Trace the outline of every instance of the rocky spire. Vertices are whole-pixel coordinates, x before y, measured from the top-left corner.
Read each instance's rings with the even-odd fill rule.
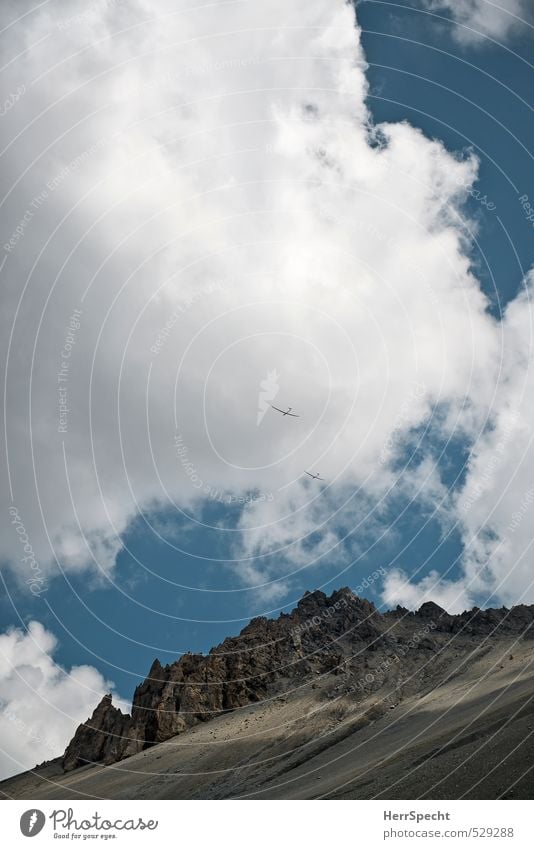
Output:
[[[327,596],[322,591],[306,592],[290,614],[283,613],[276,619],[256,617],[235,637],[229,638],[205,655],[187,653],[174,663],[163,666],[156,658],[147,677],[135,690],[131,716],[114,707],[110,693],[104,696],[90,718],[78,728],[64,755],[63,766],[66,771],[87,763],[112,763],[179,734],[186,729],[218,715],[283,693],[319,675],[346,676],[364,681],[366,670],[382,662],[383,669],[392,667],[391,657],[405,656],[407,652],[434,652],[436,633],[475,635],[526,633],[534,624],[534,607],[519,606],[510,610],[475,610],[453,617],[433,602],[425,602],[415,614],[402,608],[382,615],[372,603],[356,595],[347,586]]]

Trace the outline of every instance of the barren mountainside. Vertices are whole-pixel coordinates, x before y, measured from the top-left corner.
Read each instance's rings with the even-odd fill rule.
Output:
[[[206,655],[186,654],[165,667],[155,660],[145,681],[136,688],[130,716],[121,713],[106,694],[87,721],[79,726],[63,756],[0,783],[0,797],[23,799],[135,799],[326,798],[369,799],[533,798],[534,786],[534,606],[481,610],[477,608],[453,617],[430,601],[414,613],[402,608],[383,613],[345,587],[328,597],[322,592],[306,593],[290,614],[252,620],[238,635],[225,640]]]
[[[424,688],[432,677],[462,656],[467,665],[479,638],[494,640],[505,635],[525,636],[533,632],[534,606],[469,611],[454,617],[429,601],[415,613],[399,608],[381,615],[373,604],[344,588],[327,597],[322,591],[306,593],[293,611],[276,619],[254,618],[237,637],[229,638],[205,655],[185,654],[177,661],[163,667],[156,658],[145,681],[134,690],[131,716],[114,707],[110,695],[105,695],[91,717],[78,728],[65,753],[62,764],[67,771],[88,763],[113,763],[174,737],[191,727],[250,704],[262,703],[308,685],[317,688],[315,681],[330,682],[325,697],[333,700],[345,695],[356,702],[389,684],[394,701]]]

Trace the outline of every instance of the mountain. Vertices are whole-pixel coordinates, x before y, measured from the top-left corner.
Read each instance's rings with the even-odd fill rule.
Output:
[[[530,765],[534,763],[530,729],[534,727],[534,606],[469,611],[455,617],[429,601],[414,613],[402,608],[383,613],[345,587],[328,597],[322,592],[306,593],[294,610],[275,619],[255,618],[235,637],[229,638],[205,655],[188,653],[165,667],[156,658],[145,681],[135,691],[130,715],[115,708],[110,695],[105,695],[90,718],[77,729],[62,758],[0,783],[0,792],[15,798],[77,798],[89,795],[106,798],[233,798],[250,793],[259,798],[310,798],[319,795],[342,798],[367,798],[385,793],[384,798],[418,798],[434,787],[429,798],[451,798],[474,791],[472,798],[490,798],[508,792],[517,798],[528,798],[533,788]]]

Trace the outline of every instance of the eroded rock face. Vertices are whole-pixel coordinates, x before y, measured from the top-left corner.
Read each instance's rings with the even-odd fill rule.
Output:
[[[135,689],[131,715],[124,714],[112,705],[111,696],[106,694],[88,721],[79,726],[64,755],[63,766],[68,771],[88,762],[110,764],[179,734],[189,727],[218,715],[281,693],[318,674],[342,675],[353,678],[380,664],[381,659],[416,651],[423,657],[436,649],[436,634],[489,635],[496,629],[500,633],[528,633],[534,622],[534,607],[521,606],[510,610],[474,610],[454,617],[432,602],[425,603],[415,614],[401,609],[381,615],[373,604],[356,596],[346,587],[328,597],[321,591],[305,594],[293,611],[274,620],[261,617],[253,619],[237,637],[229,638],[205,655],[187,653],[174,663],[164,666],[156,659],[145,681]]]
[[[98,762],[111,763],[120,759],[123,755],[125,736],[128,732],[131,720],[129,715],[125,715],[117,708],[113,706],[111,694],[106,694],[96,708],[91,718],[85,723],[79,726],[64,755],[63,766],[65,770],[70,770],[89,762]]]
[[[112,705],[110,696],[105,696],[90,719],[78,728],[64,755],[63,765],[67,771],[88,762],[112,763],[180,733],[185,729],[219,714],[260,700],[285,689],[289,679],[302,679],[311,674],[329,672],[341,668],[345,658],[346,645],[381,636],[381,618],[372,604],[355,596],[349,589],[341,589],[328,598],[323,592],[307,593],[291,614],[283,614],[276,620],[259,617],[251,621],[237,637],[229,638],[206,655],[185,654],[177,662],[164,666],[156,659],[145,681],[135,689],[131,715],[124,715]]]

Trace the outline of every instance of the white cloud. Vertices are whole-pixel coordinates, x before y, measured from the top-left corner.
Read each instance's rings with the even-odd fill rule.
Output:
[[[419,580],[413,580],[404,570],[395,568],[389,571],[384,581],[384,586],[382,596],[384,603],[392,608],[396,605],[400,605],[416,611],[422,604],[431,600],[438,604],[451,614],[457,614],[469,609],[473,606],[473,599],[469,595],[462,581],[457,581],[444,579],[437,571],[433,570]]]
[[[355,507],[342,508],[348,493],[359,493],[356,517],[369,512],[373,528],[389,490],[397,485],[396,461],[407,434],[429,422],[471,438],[482,425],[498,377],[501,332],[470,269],[463,202],[478,170],[474,158],[459,159],[406,123],[385,124],[372,131],[365,104],[366,66],[352,7],[339,0],[222,4],[188,11],[172,2],[102,3],[86,14],[82,2],[43,7],[10,30],[5,83],[13,91],[25,80],[26,90],[3,120],[12,143],[1,159],[11,181],[3,205],[5,241],[3,340],[9,339],[7,447],[13,498],[40,570],[45,574],[62,569],[111,573],[128,524],[139,512],[171,507],[200,516],[202,500],[215,501],[221,492],[269,494],[243,508],[235,551],[249,559],[238,574],[246,584],[284,578],[264,557],[281,545],[291,568],[306,565],[306,536],[319,530],[322,552],[334,551]],[[258,398],[266,373],[277,371],[277,406],[292,405],[302,416],[288,421],[270,412],[257,424]],[[423,465],[401,485],[435,504],[442,497],[440,477]],[[32,577],[13,526],[8,525],[0,552],[26,581]],[[327,478],[327,490],[304,485],[302,471],[311,467]],[[63,412],[67,432],[58,434],[59,412]],[[31,53],[15,58],[30,43]]]
[[[488,44],[488,38],[502,44],[515,33],[532,21],[532,9],[529,0],[464,0],[422,0],[423,5],[436,12],[448,11],[457,25],[453,31],[453,35],[461,43],[467,45]]]
[[[532,423],[534,419],[534,373],[533,362],[534,318],[532,307],[534,273],[529,273],[523,293],[508,306],[503,323],[503,353],[500,377],[490,414],[491,426],[485,429],[471,452],[465,484],[457,499],[457,506],[466,552],[466,582],[484,596],[494,594],[508,604],[534,600],[532,566],[532,504],[534,496],[534,452]]]
[[[526,277],[523,292],[507,307],[502,324],[502,347],[494,394],[487,409],[487,419],[477,438],[473,437],[464,483],[460,490],[445,495],[446,515],[459,528],[464,548],[460,575],[453,581],[444,580],[434,573],[421,581],[397,572],[389,576],[384,589],[383,601],[415,606],[423,600],[449,600],[451,612],[469,607],[473,603],[484,605],[501,602],[506,604],[531,603],[534,599],[534,576],[532,572],[532,520],[534,501],[534,451],[532,425],[534,418],[534,373],[533,362],[534,318],[532,307],[534,276],[533,271]]]
[[[112,687],[95,668],[87,665],[74,667],[69,671],[56,664],[53,657],[57,644],[56,638],[37,621],[31,621],[26,631],[12,629],[0,635],[0,779],[28,769],[41,762],[61,755],[78,725],[89,717],[103,694],[111,691]],[[129,706],[115,697],[113,702],[126,712]]]

